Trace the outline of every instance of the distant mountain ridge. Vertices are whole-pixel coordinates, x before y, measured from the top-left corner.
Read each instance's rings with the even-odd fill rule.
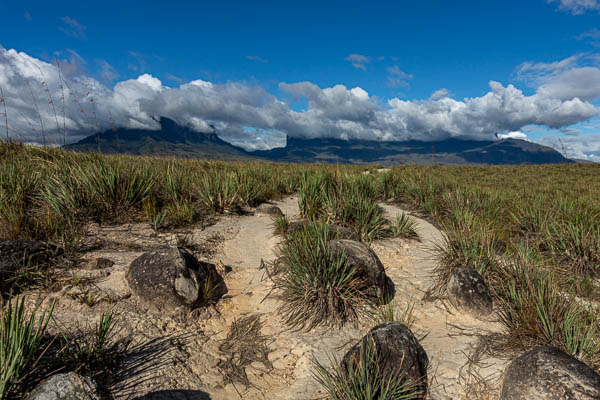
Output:
[[[285,147],[250,152],[222,140],[214,133],[202,133],[180,125],[170,119],[162,117],[158,120],[162,129],[156,130],[134,129],[119,128],[98,133],[85,138],[79,142],[65,146],[68,149],[87,152],[99,150],[108,154],[123,153],[144,155],[231,160],[265,160],[279,162],[318,163],[346,163],[357,164],[374,163],[386,165],[415,164],[446,164],[453,165],[476,164],[512,164],[573,163],[557,151],[549,147],[518,139],[505,139],[494,141],[485,141],[450,139],[434,142],[427,142],[414,140],[397,142],[362,140],[347,141],[340,139],[323,138],[307,139],[288,137]]]
[[[244,150],[220,139],[216,133],[203,133],[180,125],[168,118],[162,117],[158,120],[161,130],[119,128],[107,130],[87,137],[75,143],[66,145],[65,148],[76,151],[86,152],[97,151],[108,154],[126,154],[160,156],[173,156],[185,158],[195,158],[241,160],[254,158]]]

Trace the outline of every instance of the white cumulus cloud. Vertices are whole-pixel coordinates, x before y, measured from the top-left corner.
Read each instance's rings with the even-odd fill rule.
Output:
[[[341,84],[322,88],[310,82],[280,83],[280,90],[307,101],[305,110],[295,110],[286,102],[257,85],[232,82],[223,84],[202,80],[194,80],[171,88],[156,77],[149,74],[118,82],[112,87],[81,74],[78,68],[64,68],[61,80],[57,66],[16,51],[0,48],[0,85],[3,89],[11,138],[28,142],[62,143],[63,116],[67,131],[66,142],[73,142],[98,130],[118,127],[158,129],[157,117],[164,116],[204,132],[216,132],[224,139],[249,149],[266,148],[282,144],[285,136],[312,138],[320,137],[379,140],[437,140],[449,138],[494,139],[496,134],[513,137],[527,125],[537,125],[559,130],[587,120],[599,114],[599,109],[590,102],[600,97],[600,89],[589,81],[586,86],[579,74],[594,77],[596,72],[563,66],[568,62],[559,65],[560,72],[547,74],[535,94],[527,95],[513,85],[490,81],[490,91],[480,96],[459,100],[448,97],[448,90],[440,89],[426,100],[404,100],[396,97],[382,102],[360,87],[347,87]],[[63,95],[65,114],[61,114]],[[0,117],[0,132],[5,122]],[[52,106],[59,113],[56,119]]]

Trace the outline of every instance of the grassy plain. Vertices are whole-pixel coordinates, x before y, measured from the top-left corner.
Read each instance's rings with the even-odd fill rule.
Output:
[[[437,265],[431,297],[443,297],[446,284],[453,269],[466,266],[478,270],[491,288],[498,320],[504,325],[504,334],[493,341],[491,348],[520,352],[537,345],[553,344],[600,371],[600,319],[598,310],[600,266],[600,165],[586,164],[503,166],[401,166],[379,173],[374,166],[337,166],[228,162],[71,153],[62,149],[31,147],[13,143],[0,143],[0,238],[42,240],[65,250],[62,260],[74,259],[80,251],[79,231],[89,220],[103,223],[146,222],[156,230],[201,223],[223,213],[240,213],[265,201],[298,192],[300,212],[307,220],[338,224],[356,231],[365,243],[391,236],[415,236],[409,216],[401,216],[395,221],[386,221],[379,202],[397,202],[406,210],[434,221],[445,233],[445,241],[436,248]],[[289,292],[290,303],[283,305],[291,325],[311,327],[333,318],[333,327],[355,319],[365,310],[359,282],[341,258],[327,254],[326,231],[315,229],[285,240],[278,284]],[[0,399],[22,392],[27,376],[50,347],[43,333],[50,318],[48,314],[26,315],[17,294],[36,286],[49,284],[49,268],[68,268],[69,262],[59,264],[36,266],[35,272],[26,262],[9,277],[11,292],[2,294],[4,302],[0,326]],[[79,343],[103,343],[80,347],[65,338],[62,351],[67,369],[90,370],[101,359],[111,317],[107,313],[93,338]],[[321,380],[330,382],[335,378],[320,369]],[[288,222],[281,219],[278,229],[285,230]],[[308,308],[305,299],[312,299]]]

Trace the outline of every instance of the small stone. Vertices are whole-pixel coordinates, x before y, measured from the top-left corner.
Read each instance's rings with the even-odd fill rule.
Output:
[[[97,269],[104,269],[111,268],[115,263],[111,260],[107,258],[100,257],[92,260],[87,264],[87,268],[92,270]]]
[[[530,350],[511,362],[505,370],[501,396],[501,400],[587,400],[600,399],[600,375],[584,363],[554,347],[544,346]]]
[[[493,307],[493,302],[488,288],[482,277],[473,268],[461,268],[454,271],[453,272],[447,286],[448,295],[451,303],[455,308],[465,310],[477,317],[484,317],[492,313]]]
[[[26,400],[99,400],[99,398],[96,387],[92,380],[89,378],[81,376],[73,372],[54,375],[41,383],[29,394]]]
[[[270,204],[264,203],[262,204],[256,208],[255,213],[259,215],[265,215],[273,217],[273,218],[282,217],[284,216],[284,214],[280,208]]]

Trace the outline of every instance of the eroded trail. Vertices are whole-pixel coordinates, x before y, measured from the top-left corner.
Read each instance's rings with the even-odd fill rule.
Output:
[[[273,234],[273,222],[269,216],[257,215],[238,219],[239,229],[233,238],[225,241],[221,256],[224,263],[231,266],[234,270],[225,278],[229,288],[228,297],[220,308],[221,314],[224,318],[225,332],[219,334],[220,326],[215,326],[215,337],[223,336],[227,329],[235,319],[249,313],[259,313],[263,322],[262,333],[272,338],[270,359],[273,369],[267,374],[260,374],[260,368],[248,368],[249,377],[253,386],[241,393],[243,398],[280,399],[309,399],[321,396],[319,389],[311,374],[312,356],[327,364],[329,355],[340,353],[342,349],[361,336],[358,330],[349,327],[341,330],[316,329],[309,332],[293,332],[286,327],[277,311],[278,301],[269,295],[272,290],[272,283],[268,278],[264,270],[259,269],[262,260],[271,262],[275,257],[275,250],[280,238]],[[275,203],[290,218],[296,218],[298,213],[297,197],[289,197],[283,201]],[[210,394],[213,399],[232,399],[232,387],[227,386]]]
[[[273,233],[273,220],[267,215],[256,214],[241,216],[222,216],[213,226],[195,228],[179,233],[156,233],[144,224],[110,227],[95,227],[90,236],[103,238],[103,245],[84,254],[86,258],[106,257],[114,261],[114,265],[95,278],[87,289],[100,300],[91,306],[81,301],[81,285],[53,293],[49,297],[57,300],[56,316],[65,326],[92,325],[106,306],[104,299],[108,299],[119,315],[120,335],[133,337],[145,357],[129,359],[130,365],[140,364],[131,376],[125,375],[113,393],[118,398],[159,399],[167,398],[188,399],[315,399],[323,396],[312,375],[312,357],[329,366],[332,356],[340,358],[350,346],[366,333],[374,323],[365,319],[359,327],[349,326],[339,329],[314,329],[309,332],[290,331],[277,311],[279,303],[271,294],[273,286],[260,262],[273,260],[280,238]],[[428,354],[431,364],[429,375],[435,377],[432,383],[432,399],[466,399],[461,383],[466,384],[465,374],[469,359],[478,340],[473,334],[499,329],[493,322],[482,322],[447,308],[439,301],[423,301],[423,294],[432,285],[431,271],[435,264],[431,251],[432,246],[442,238],[442,233],[427,221],[417,218],[420,240],[389,239],[373,243],[372,247],[383,263],[396,288],[395,304],[401,308],[413,303],[415,320],[413,330]],[[195,251],[200,260],[231,267],[224,278],[229,293],[214,307],[196,314],[168,315],[144,309],[130,292],[124,277],[129,264],[144,251],[166,244],[174,245],[182,233],[190,243],[214,245]],[[268,365],[257,361],[244,367],[250,386],[225,382],[218,366],[226,357],[219,348],[235,321],[249,315],[259,315],[262,322],[261,333],[268,338]],[[289,197],[274,203],[291,219],[298,218],[298,197]],[[502,370],[503,364],[496,360],[486,360],[487,367],[476,371],[483,376],[492,376]],[[383,205],[389,219],[402,211],[394,206]],[[146,350],[147,343],[155,343],[154,348]]]

